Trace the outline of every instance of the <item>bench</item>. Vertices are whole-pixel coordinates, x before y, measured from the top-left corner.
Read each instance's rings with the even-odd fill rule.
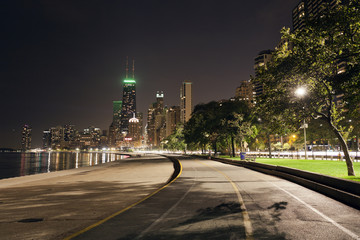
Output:
[[[246,156],[245,159],[245,161],[251,161],[255,162],[256,158],[256,156]]]

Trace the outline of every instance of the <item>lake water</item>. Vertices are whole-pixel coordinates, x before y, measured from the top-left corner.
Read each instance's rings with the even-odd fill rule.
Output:
[[[113,153],[99,152],[40,152],[38,153],[0,153],[0,179],[22,176],[43,173],[51,172],[87,166],[92,166],[121,159],[125,156]]]

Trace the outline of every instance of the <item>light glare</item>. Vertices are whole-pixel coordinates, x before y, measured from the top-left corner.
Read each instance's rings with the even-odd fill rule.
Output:
[[[305,96],[306,94],[306,89],[304,87],[300,87],[296,89],[295,94],[296,96],[301,97]]]

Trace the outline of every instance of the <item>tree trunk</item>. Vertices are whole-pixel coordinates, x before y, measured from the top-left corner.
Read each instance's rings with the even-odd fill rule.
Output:
[[[353,167],[353,163],[349,153],[348,147],[345,140],[344,139],[342,135],[336,127],[329,121],[328,122],[331,128],[339,140],[341,146],[345,157],[348,172],[348,176],[355,176],[354,168]]]
[[[271,145],[271,141],[270,134],[268,134],[268,140],[269,154],[269,158],[272,158]]]
[[[214,153],[215,151],[214,155],[216,156],[217,150],[217,143],[215,139],[214,143],[213,148],[214,146]]]
[[[228,152],[227,150],[229,157],[230,155],[230,159],[232,155],[231,152],[231,143],[230,145],[229,140],[228,136],[226,140],[227,142],[227,148]]]
[[[244,148],[244,142],[243,138],[241,138],[240,143],[240,147],[241,151],[240,149],[241,152],[246,152],[246,150]]]
[[[231,136],[231,141],[232,153],[232,157],[235,157],[235,149],[234,138],[235,137]]]

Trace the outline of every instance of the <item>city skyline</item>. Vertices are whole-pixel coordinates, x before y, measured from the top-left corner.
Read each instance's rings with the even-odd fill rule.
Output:
[[[280,30],[283,26],[290,27],[292,10],[299,1],[261,1],[241,3],[237,1],[183,1],[179,3],[145,1],[106,3],[99,4],[94,1],[87,1],[85,6],[80,2],[67,1],[50,3],[39,1],[24,4],[19,1],[9,1],[4,4],[3,22],[7,22],[2,43],[3,60],[1,78],[5,79],[1,92],[2,111],[0,147],[19,147],[21,140],[21,126],[28,124],[32,126],[33,139],[32,146],[40,148],[42,131],[52,126],[62,125],[71,123],[82,129],[88,126],[96,126],[106,130],[112,121],[112,101],[121,99],[121,85],[124,75],[125,56],[131,56],[136,59],[137,71],[137,99],[138,111],[145,114],[148,106],[152,101],[153,93],[159,90],[164,91],[169,106],[178,105],[178,86],[185,80],[193,81],[193,105],[219,99],[227,99],[235,95],[235,89],[253,73],[253,60],[261,50],[273,48],[280,40]]]

